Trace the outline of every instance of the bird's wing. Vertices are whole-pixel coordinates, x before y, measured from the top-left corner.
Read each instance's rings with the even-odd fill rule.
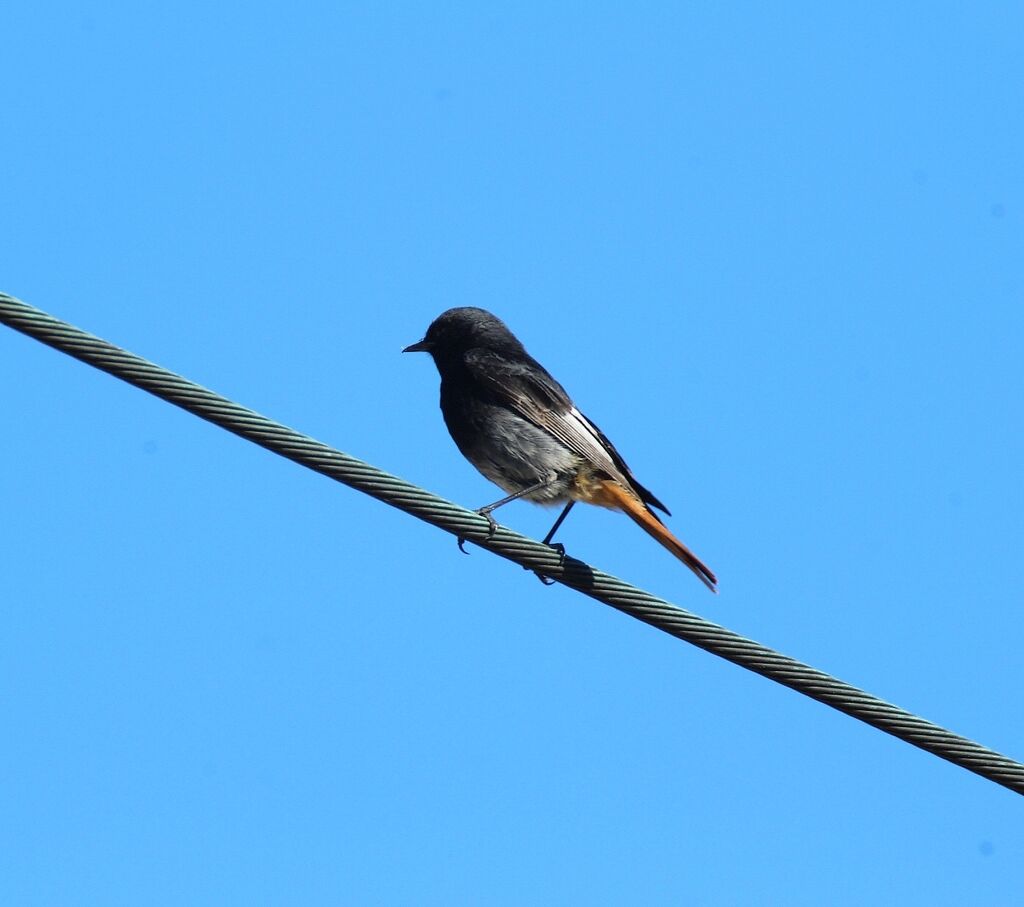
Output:
[[[486,349],[472,349],[465,354],[464,361],[472,376],[499,400],[525,419],[548,432],[585,460],[634,493],[642,500],[668,513],[667,508],[635,479],[622,457],[597,426],[575,407],[565,390],[541,365],[531,358],[513,360]]]

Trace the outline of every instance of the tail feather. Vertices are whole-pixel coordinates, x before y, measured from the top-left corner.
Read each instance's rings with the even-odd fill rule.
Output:
[[[686,565],[711,591],[717,593],[717,578],[711,570],[662,524],[658,518],[643,502],[617,482],[603,479],[600,483],[600,496],[603,500],[594,502],[613,507],[624,512],[639,526]]]

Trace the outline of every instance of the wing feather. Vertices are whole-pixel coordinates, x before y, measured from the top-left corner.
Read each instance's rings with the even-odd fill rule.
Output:
[[[579,456],[637,495],[641,500],[668,513],[667,508],[635,479],[622,457],[597,426],[575,407],[565,390],[542,366],[530,357],[520,360],[510,360],[495,352],[483,349],[472,349],[465,354],[465,363],[472,376],[498,400],[535,425],[547,431]]]

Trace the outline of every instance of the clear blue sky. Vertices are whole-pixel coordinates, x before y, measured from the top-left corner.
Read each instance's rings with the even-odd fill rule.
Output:
[[[718,598],[619,515],[577,509],[561,534],[572,554],[1019,759],[1024,757],[1024,432],[1024,14],[1018,4],[669,4],[613,5],[347,4],[185,4],[9,4],[0,15],[4,52],[0,288],[284,422],[471,507],[499,496],[458,454],[437,412],[437,376],[428,358],[399,355],[448,306],[480,305],[499,313],[619,446],[639,476],[675,513],[670,524],[721,576]],[[0,903],[21,905],[304,904],[1009,904],[1024,890],[1024,801],[1010,792],[479,551],[462,557],[451,538],[5,329],[0,331],[0,500],[0,812]],[[520,503],[500,512],[503,523],[539,537],[554,514]]]

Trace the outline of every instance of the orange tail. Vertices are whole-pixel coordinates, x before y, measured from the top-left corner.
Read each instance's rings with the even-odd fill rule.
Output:
[[[623,511],[638,525],[691,569],[698,578],[713,592],[717,592],[717,579],[710,569],[664,526],[654,513],[641,502],[635,495],[613,480],[602,480],[600,484],[600,491],[592,498],[593,502],[612,507]]]

